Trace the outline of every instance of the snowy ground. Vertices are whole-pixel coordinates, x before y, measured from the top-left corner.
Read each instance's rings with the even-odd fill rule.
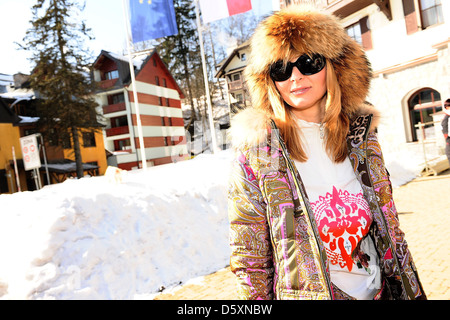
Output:
[[[228,229],[226,189],[232,152],[223,150],[216,155],[201,155],[191,160],[140,170],[125,172],[120,183],[106,176],[69,180],[61,184],[48,186],[39,191],[0,195],[0,299],[151,299],[158,291],[161,286],[168,288],[224,268],[229,264]],[[401,185],[415,176],[403,168],[390,169],[393,186]]]
[[[61,184],[48,186],[39,191],[0,195],[0,299],[148,299],[162,286],[168,287],[223,268],[229,264],[228,221],[226,209],[226,184],[228,173],[230,153],[226,150],[218,155],[202,155],[193,160],[150,168],[145,173],[141,170],[126,172],[121,184],[104,177],[94,177],[67,181]]]

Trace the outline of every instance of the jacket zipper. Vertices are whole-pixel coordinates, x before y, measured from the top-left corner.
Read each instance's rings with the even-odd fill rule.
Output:
[[[307,198],[303,191],[299,186],[299,182],[295,174],[296,170],[294,168],[292,163],[289,158],[287,149],[279,134],[278,130],[275,124],[272,119],[272,128],[275,129],[278,141],[283,152],[283,156],[285,159],[289,170],[291,171],[294,182],[296,188],[298,193],[302,195],[302,199]],[[327,269],[323,260],[321,252],[319,250],[321,272],[325,279],[328,291],[328,295],[332,301],[334,299],[330,276],[326,271]],[[316,228],[312,227],[316,243],[318,250],[321,247],[319,241],[320,238],[316,229]],[[306,210],[309,221],[311,226],[315,224],[312,220],[310,212]]]

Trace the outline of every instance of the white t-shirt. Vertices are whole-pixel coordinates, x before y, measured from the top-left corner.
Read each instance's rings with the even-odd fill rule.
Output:
[[[355,264],[351,257],[351,253],[364,236],[368,233],[372,218],[369,206],[363,195],[362,189],[357,179],[349,159],[341,163],[334,163],[329,157],[325,148],[325,140],[320,137],[320,125],[302,120],[297,120],[301,130],[302,142],[308,158],[307,162],[294,162],[299,171],[306,190],[327,255],[330,268],[331,281],[342,290],[348,294],[358,299],[372,299],[380,286],[380,271],[378,265],[378,258],[373,242],[370,237],[365,237],[361,244],[361,250],[369,256],[368,266],[364,267],[360,264]]]

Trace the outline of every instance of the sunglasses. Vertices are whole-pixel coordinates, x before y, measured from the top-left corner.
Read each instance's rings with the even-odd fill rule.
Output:
[[[444,104],[445,109],[446,108],[450,107],[450,104]]]
[[[286,66],[281,59],[270,66],[270,77],[275,81],[283,81],[288,80],[291,76],[294,65],[298,69],[302,74],[307,76],[315,74],[321,71],[324,67],[326,62],[324,57],[318,54],[313,54],[310,56],[306,54],[302,54],[295,62],[288,62]]]

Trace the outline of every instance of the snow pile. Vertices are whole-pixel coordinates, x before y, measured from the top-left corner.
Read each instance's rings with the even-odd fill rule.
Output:
[[[203,155],[192,160],[140,170],[125,172],[120,184],[104,176],[70,180],[58,185],[48,186],[39,191],[0,195],[0,251],[2,262],[0,266],[0,299],[148,299],[162,286],[169,286],[222,269],[229,264],[228,227],[226,186],[229,173],[230,151],[223,151],[216,155]]]
[[[201,155],[192,160],[140,170],[125,172],[119,182],[106,176],[67,180],[62,184],[47,186],[39,191],[0,195],[0,299],[151,299],[158,291],[161,286],[170,287],[224,268],[229,264],[227,201],[227,184],[232,154],[229,150],[220,152],[216,155]],[[396,167],[390,174],[394,186],[400,185],[415,177]]]

